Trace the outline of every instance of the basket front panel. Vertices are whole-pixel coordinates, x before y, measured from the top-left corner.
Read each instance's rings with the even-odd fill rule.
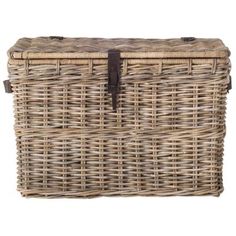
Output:
[[[228,80],[229,66],[227,61],[221,60],[138,60],[126,59],[121,61],[121,68],[120,91],[118,95],[118,105],[116,113],[112,109],[111,95],[107,90],[107,60],[81,60],[77,63],[57,61],[45,63],[28,62],[23,64],[9,64],[9,68],[14,95],[15,115],[15,129],[17,138],[18,156],[18,189],[23,195],[46,196],[72,196],[125,195],[197,195],[212,194],[217,195],[223,190],[222,181],[222,165],[223,143],[225,132],[225,106]]]

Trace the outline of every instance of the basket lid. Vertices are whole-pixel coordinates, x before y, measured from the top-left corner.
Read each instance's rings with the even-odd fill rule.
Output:
[[[15,59],[60,59],[93,58],[108,58],[108,49],[115,49],[120,50],[120,54],[121,58],[223,58],[228,57],[230,53],[228,48],[223,43],[220,39],[210,39],[194,38],[190,37],[177,39],[154,39],[122,38],[104,39],[106,38],[66,38],[54,36],[49,37],[23,38],[18,40],[16,43],[8,52],[9,57]]]

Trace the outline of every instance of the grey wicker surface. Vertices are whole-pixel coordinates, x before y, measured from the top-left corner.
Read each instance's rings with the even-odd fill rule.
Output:
[[[121,59],[121,85],[118,101],[117,113],[112,111],[111,98],[107,91],[107,59],[92,58],[88,59],[42,59],[28,60],[10,59],[8,66],[14,96],[15,130],[17,139],[18,159],[18,189],[24,196],[73,197],[84,197],[118,195],[156,195],[160,196],[179,195],[218,195],[223,191],[222,176],[222,166],[223,144],[225,132],[225,120],[226,98],[230,66],[228,57],[217,58],[139,59],[125,58]]]
[[[206,57],[226,57],[229,55],[229,51],[220,39],[198,39],[189,42],[185,42],[180,39],[126,39],[118,38],[114,39],[94,38],[65,38],[62,40],[54,38],[42,37],[37,38],[25,38],[19,39],[15,45],[8,51],[9,56],[13,58],[20,59],[55,58],[106,58],[108,49],[117,49],[121,51],[121,57],[126,58],[160,58],[193,57],[205,58]]]

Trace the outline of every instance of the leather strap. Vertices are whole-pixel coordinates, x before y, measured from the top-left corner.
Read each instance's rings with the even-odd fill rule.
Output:
[[[6,81],[3,81],[5,89],[5,92],[8,93],[12,93],[13,92],[10,81],[8,80],[4,80]]]
[[[116,111],[117,107],[117,95],[119,91],[120,70],[120,51],[118,50],[112,49],[108,51],[108,93],[111,93],[112,95],[112,106],[114,111]]]

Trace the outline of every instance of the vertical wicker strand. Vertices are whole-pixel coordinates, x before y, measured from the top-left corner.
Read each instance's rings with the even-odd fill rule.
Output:
[[[123,59],[123,71],[122,75],[125,76],[127,75],[128,71],[128,59]]]
[[[81,127],[82,133],[80,137],[81,139],[81,147],[80,145],[81,150],[80,154],[81,166],[81,188],[84,193],[86,189],[86,173],[85,169],[86,147],[85,135],[84,131],[86,128],[86,99],[87,85],[86,81],[83,81],[83,84],[80,89],[81,89],[81,101],[82,99],[81,106]],[[84,78],[84,80],[86,79],[86,75]]]
[[[43,188],[46,194],[48,186],[47,185],[47,175],[48,157],[48,137],[45,136],[44,138],[43,153],[44,153],[43,158]],[[43,118],[43,125],[45,129],[47,129],[48,123],[48,97],[49,93],[47,85],[45,85],[44,88],[44,93],[43,91],[44,97],[44,102],[43,109],[44,107]],[[44,195],[47,196],[47,194]]]
[[[157,138],[153,137],[152,140],[152,148],[153,162],[154,180],[154,189],[157,190],[159,189],[159,181],[158,164],[158,159],[157,155],[158,155],[157,151],[158,147]],[[152,128],[155,129],[157,128],[157,121],[156,123],[157,117],[157,86],[155,83],[152,88]]]
[[[215,166],[216,150],[215,152],[216,144],[216,138],[214,137],[212,137],[211,154],[210,177],[211,175],[211,188],[212,194],[214,194],[218,195],[219,194],[215,192],[216,190],[215,177],[216,177],[215,170]],[[216,128],[217,121],[216,113],[217,105],[217,86],[216,82],[213,82],[213,102],[212,107],[213,105],[212,120],[212,126],[215,130],[217,127]],[[216,59],[213,59],[212,66],[212,74],[214,75],[216,71],[217,63]],[[218,185],[218,181],[217,183],[217,187],[219,187]]]
[[[196,131],[193,135],[193,172],[193,187],[194,191],[197,191],[198,187],[198,141],[197,134]],[[196,129],[198,125],[198,89],[198,85],[194,85],[196,86],[193,86],[193,128]]]
[[[177,162],[176,155],[176,142],[175,137],[173,134],[171,153],[172,151],[172,157],[173,177],[173,187],[177,193],[178,191],[178,187],[177,172],[176,174],[177,169],[176,160]],[[175,119],[176,113],[176,86],[178,86],[173,84],[172,87],[171,91],[172,93],[171,99],[172,103],[171,105],[172,113],[172,120],[171,125],[172,123],[172,127],[173,133],[176,128],[176,117]]]
[[[62,127],[63,129],[68,128],[68,116],[67,118],[68,112],[68,84],[64,84],[63,87],[63,102],[62,119]],[[68,181],[67,183],[68,170],[69,170],[67,165],[66,162],[67,157],[68,153],[67,154],[68,149],[67,145],[67,141],[65,138],[63,141],[63,150],[62,148],[63,154],[63,169],[62,167],[63,173],[63,192],[65,192],[67,191]],[[58,75],[60,75],[60,63],[58,63],[59,67],[58,65]]]
[[[102,192],[105,190],[104,187],[104,152],[104,135],[99,141],[99,176],[100,188]],[[101,83],[100,86],[100,96],[99,105],[100,112],[99,116],[100,118],[100,122],[99,126],[102,131],[104,130],[104,99],[104,92],[105,88],[104,84]]]
[[[139,123],[139,119],[138,115],[139,111],[139,86],[137,82],[134,82],[134,115],[135,131],[136,135],[135,140],[135,150],[136,168],[136,177],[137,175],[136,183],[137,191],[141,191],[141,170],[140,153],[140,138],[136,136],[140,133],[139,132],[139,128],[140,130]]]
[[[163,74],[162,73],[163,66],[163,62],[164,61],[160,60],[159,65],[159,75]]]
[[[88,62],[88,71],[89,69],[88,74],[91,75],[93,74],[93,61],[91,58]]]
[[[210,177],[211,175],[210,181],[212,182],[210,182],[212,193],[215,189],[214,188],[214,163],[213,165],[215,153],[214,151],[215,145],[215,140],[216,142],[214,135],[211,140],[211,157],[210,164],[211,162],[210,167]],[[214,82],[213,89],[213,102],[212,106],[213,104],[212,121],[212,128],[213,126],[215,130],[216,128],[214,127],[216,127],[215,123],[216,121],[215,116],[216,102],[215,104],[216,92],[216,85]]]
[[[22,144],[23,146],[22,140],[22,136],[18,136],[17,139],[17,177],[17,188],[19,189],[23,189],[24,187],[23,181],[24,182],[23,178],[22,165],[23,167],[22,156]],[[16,88],[15,86],[14,101],[14,114],[16,114],[18,115],[15,115],[15,126],[19,126],[21,121],[21,120],[18,114],[23,110],[21,108],[20,110],[21,99],[19,95],[20,94],[22,93],[22,88],[21,86],[17,86]]]
[[[118,185],[119,191],[122,191],[124,187],[123,184],[123,146],[123,141],[122,137],[118,136],[118,140],[117,147],[118,148],[117,152],[118,158],[118,170],[119,168],[118,175],[118,180],[119,184]],[[122,117],[123,109],[122,111],[123,105],[123,101],[122,92],[120,92],[119,95],[119,108],[117,111],[117,127],[121,128],[122,126]],[[127,64],[128,66],[127,59],[126,59],[123,60],[122,76],[125,76],[127,73]],[[122,88],[122,79],[120,82],[120,91]]]
[[[24,174],[24,187],[27,192],[28,187],[30,184],[30,164],[29,149],[29,145],[28,141],[23,141],[25,142],[22,142],[24,146],[22,146],[23,153],[25,154],[21,155],[24,157],[25,161],[22,162],[25,163]],[[26,129],[29,128],[28,111],[28,98],[29,96],[28,91],[28,87],[26,82],[25,84],[22,88],[24,92],[23,93],[23,105],[24,111],[23,109],[24,127],[22,128]],[[27,60],[25,60],[25,79],[28,79],[29,71],[29,61]]]
[[[194,192],[197,191],[198,187],[197,183],[198,169],[198,162],[197,158],[198,158],[197,142],[198,142],[196,130],[194,133],[193,131],[192,143],[193,141],[192,152],[193,163],[193,167],[192,172],[193,170],[192,187]],[[197,127],[198,121],[198,108],[198,85],[194,85],[194,82],[191,83],[193,84],[192,91],[192,97],[193,113],[192,111],[193,119],[193,127],[194,131]],[[192,73],[192,61],[193,60],[189,59],[189,65],[188,74],[191,75]]]
[[[103,135],[101,139],[99,139],[99,181],[100,189],[102,193],[105,192],[104,174],[105,170],[104,164],[105,160],[104,153],[104,137]],[[105,127],[104,126],[104,120],[105,100],[104,96],[105,94],[105,84],[103,83],[101,83],[99,89],[100,87],[99,105],[99,126],[101,130],[101,132],[104,131]],[[93,62],[90,63],[93,65]],[[93,71],[93,68],[90,70]]]
[[[216,73],[217,65],[217,59],[213,59],[212,64],[212,74],[215,74]]]
[[[118,136],[117,141],[117,148],[118,164],[118,171],[119,169],[118,174],[119,172],[118,177],[118,187],[119,191],[122,191],[123,187],[123,162],[122,158],[123,160],[122,147],[122,137]],[[117,112],[117,127],[122,127],[121,124],[121,112],[120,108]],[[122,106],[121,102],[121,98],[119,101],[120,105],[121,106]],[[119,94],[120,96],[122,95],[120,94]]]

